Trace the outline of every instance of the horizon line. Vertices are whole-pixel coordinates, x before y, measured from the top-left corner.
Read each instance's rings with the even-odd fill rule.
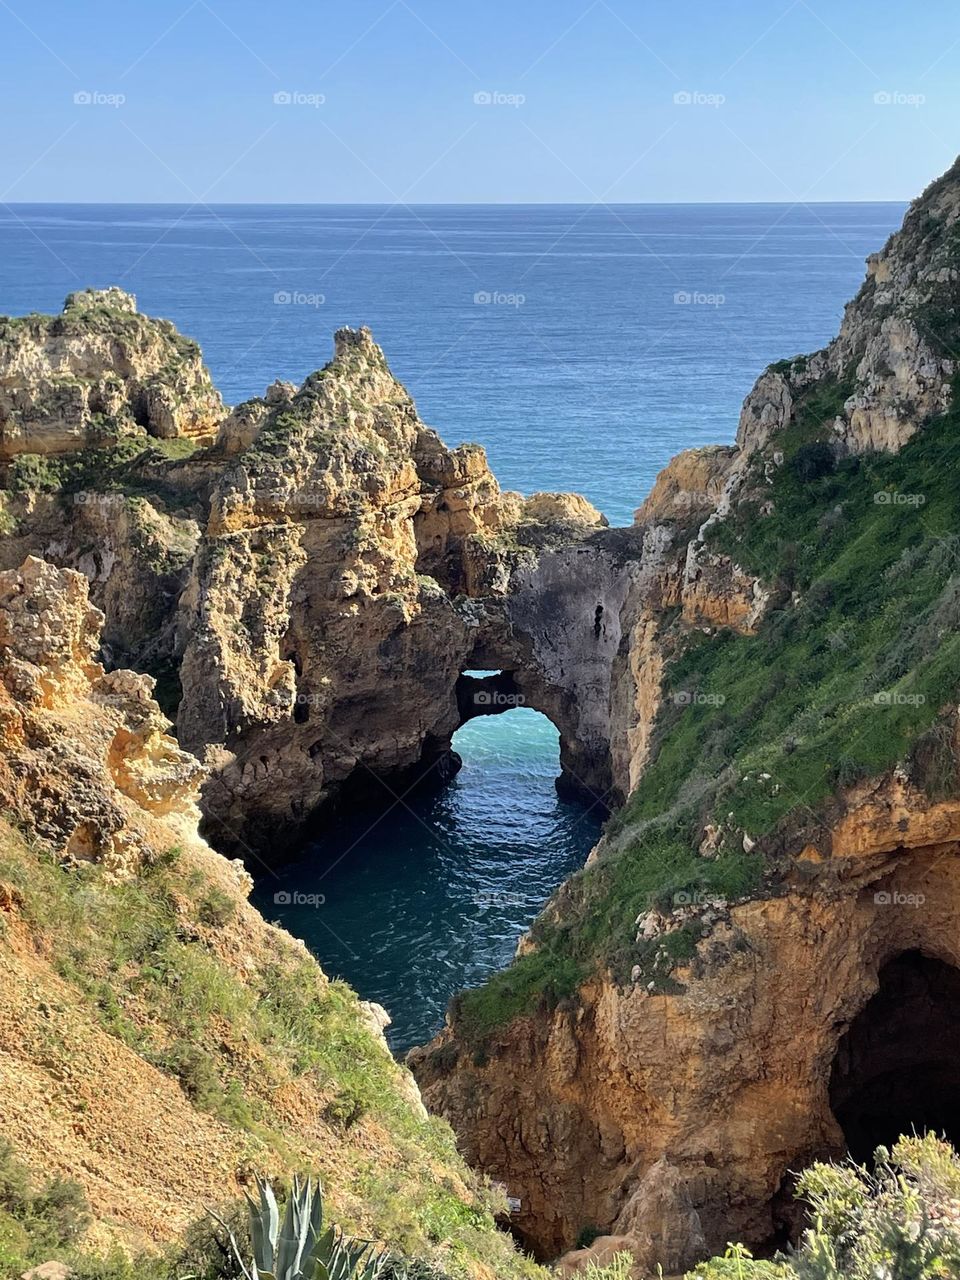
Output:
[[[276,202],[254,201],[178,201],[42,200],[0,201],[0,209],[36,206],[65,207],[118,207],[129,208],[144,207],[197,208],[358,208],[505,208],[528,207],[570,208],[678,207],[725,206],[767,206],[804,208],[813,205],[910,204],[916,197],[874,199],[774,200],[674,200],[594,201],[431,201],[409,202],[385,201],[290,201]]]

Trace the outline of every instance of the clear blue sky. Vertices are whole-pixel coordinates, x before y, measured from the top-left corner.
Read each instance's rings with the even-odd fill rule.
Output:
[[[960,152],[960,9],[955,0],[830,0],[336,0],[0,0],[0,47],[3,51],[0,199],[4,201],[341,202],[639,201],[900,199],[912,197]]]

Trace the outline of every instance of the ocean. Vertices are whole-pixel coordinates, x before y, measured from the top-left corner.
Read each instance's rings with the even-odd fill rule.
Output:
[[[201,345],[215,381],[230,404],[260,393],[277,377],[298,382],[330,358],[335,328],[368,324],[426,420],[452,445],[468,439],[483,444],[503,488],[582,491],[616,524],[627,523],[661,467],[681,448],[733,440],[740,403],[767,362],[825,345],[864,275],[863,261],[900,224],[906,205],[894,203],[809,205],[318,206],[0,205],[0,312],[57,311],[70,290],[115,284],[136,293],[142,312],[169,318]],[[278,882],[257,887],[257,900],[266,912],[305,939],[324,967],[391,1011],[390,1042],[398,1053],[437,1030],[449,995],[509,961],[518,937],[554,886],[582,862],[599,833],[599,814],[557,800],[558,744],[555,728],[532,710],[520,709],[467,724],[455,738],[465,766],[448,789],[376,824],[343,819],[318,843],[297,852],[282,882],[324,905],[274,902]]]

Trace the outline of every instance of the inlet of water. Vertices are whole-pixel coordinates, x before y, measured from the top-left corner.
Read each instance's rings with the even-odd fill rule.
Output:
[[[602,811],[559,800],[553,784],[559,771],[559,735],[546,717],[526,707],[470,721],[456,734],[453,746],[463,759],[463,768],[443,791],[407,797],[376,812],[338,817],[290,863],[259,881],[253,899],[265,914],[305,941],[329,975],[345,978],[363,997],[383,1004],[394,1018],[387,1037],[398,1054],[430,1038],[441,1027],[447,1002],[456,991],[476,984],[511,960],[518,940],[556,886],[583,862],[599,835]]]

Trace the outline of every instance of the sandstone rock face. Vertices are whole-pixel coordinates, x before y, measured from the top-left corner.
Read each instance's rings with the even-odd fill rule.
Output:
[[[66,860],[101,862],[112,874],[129,876],[139,870],[150,835],[150,817],[195,827],[200,815],[196,803],[202,769],[196,758],[181,749],[168,731],[172,728],[152,698],[153,680],[129,671],[106,672],[94,659],[103,617],[89,602],[85,577],[28,557],[19,571],[0,572],[0,736],[4,748],[0,765],[0,801],[7,812],[19,814],[26,828]]]
[[[113,288],[69,294],[60,317],[33,316],[0,319],[0,463],[18,454],[58,454],[138,433],[164,438],[184,437],[212,440],[225,413],[219,394],[214,390],[196,345],[181,337],[170,323],[139,316],[133,296]]]
[[[687,450],[675,456],[659,474],[650,493],[635,514],[635,523],[644,524],[652,522],[675,521],[682,524],[697,516],[702,520],[716,510],[723,496],[729,465],[738,452],[734,448],[723,446],[710,446],[705,448]]]
[[[240,438],[231,422],[224,427],[228,456],[241,448],[213,492],[210,515],[181,605],[183,699],[179,716],[180,739],[215,765],[203,801],[217,841],[259,843],[264,833],[294,831],[347,779],[389,799],[392,778],[412,769],[443,775],[452,766],[449,740],[464,718],[456,694],[461,671],[478,664],[513,670],[524,698],[553,714],[565,731],[571,773],[586,772],[604,792],[609,785],[605,743],[586,727],[592,699],[573,697],[531,633],[544,618],[524,622],[522,601],[538,565],[547,574],[554,543],[576,545],[601,527],[601,517],[587,503],[566,495],[538,495],[529,500],[501,492],[478,445],[449,450],[423,423],[367,331],[341,330],[333,361],[294,393],[284,386],[254,411],[234,414],[247,424]],[[563,586],[579,603],[577,638],[596,667],[594,618],[600,599],[592,582]]]
[[[114,664],[156,668],[174,655],[176,610],[199,542],[201,506],[194,495],[184,495],[183,505],[138,492],[89,488],[65,494],[29,491],[7,492],[1,505],[11,531],[0,539],[0,569],[15,569],[30,555],[79,572],[87,579],[91,600],[104,615],[102,638],[105,659]],[[162,463],[159,470],[172,478],[184,465]]]
[[[546,1257],[562,1252],[586,1225],[603,1225],[645,1265],[680,1270],[706,1254],[722,1252],[730,1238],[767,1242],[790,1221],[789,1173],[822,1156],[842,1156],[845,1145],[831,1106],[830,1082],[845,1031],[877,991],[885,964],[906,953],[920,952],[960,966],[955,924],[960,904],[960,804],[935,806],[894,780],[849,797],[850,807],[824,842],[807,850],[808,873],[782,896],[732,907],[698,945],[694,963],[679,972],[683,995],[651,994],[641,985],[589,984],[575,1005],[544,1017],[519,1019],[496,1034],[478,1059],[447,1030],[433,1048],[416,1052],[413,1062],[427,1105],[451,1118],[469,1160],[484,1168],[522,1202],[514,1227]],[[440,1068],[459,1049],[455,1070]]]
[[[960,190],[956,165],[912,205],[901,230],[894,234],[882,251],[868,259],[867,279],[856,298],[847,306],[838,337],[821,353],[780,364],[763,375],[744,404],[736,440],[742,455],[763,449],[773,435],[791,423],[798,391],[831,380],[845,387],[849,395],[831,424],[838,446],[849,452],[896,451],[931,419],[949,406],[957,358],[954,343],[940,320],[941,307],[948,310],[960,276],[953,235],[960,211]]]
[[[611,618],[607,605],[606,643],[594,624],[601,601],[586,572],[568,598],[564,661],[587,664],[593,673],[581,696],[569,687],[550,647],[550,616],[532,619],[546,672],[531,657],[535,644],[504,608],[514,579],[551,552],[602,533],[604,518],[578,495],[502,493],[478,445],[449,449],[422,421],[367,331],[338,333],[334,360],[299,388],[280,381],[229,414],[213,404],[214,445],[182,459],[161,456],[134,420],[142,381],[161,363],[160,382],[186,407],[204,404],[205,371],[172,327],[140,317],[130,296],[109,291],[70,297],[62,320],[12,321],[7,356],[23,373],[14,397],[43,416],[45,439],[10,434],[11,448],[45,450],[64,460],[58,484],[24,466],[0,495],[0,568],[15,569],[29,555],[84,573],[93,602],[104,612],[102,659],[109,665],[130,664],[159,676],[164,707],[174,713],[185,688],[179,716],[181,741],[215,764],[202,799],[215,837],[238,851],[262,834],[294,833],[347,780],[388,798],[384,783],[417,768],[445,777],[456,765],[449,738],[467,715],[461,671],[480,660],[510,672],[524,664],[522,699],[556,716],[564,738],[564,776],[569,785],[606,801],[612,780],[602,713],[608,700]],[[82,413],[64,435],[48,414],[50,380],[81,366],[91,376],[115,357],[127,378],[125,398],[111,420],[115,439],[145,446],[93,465]]]

